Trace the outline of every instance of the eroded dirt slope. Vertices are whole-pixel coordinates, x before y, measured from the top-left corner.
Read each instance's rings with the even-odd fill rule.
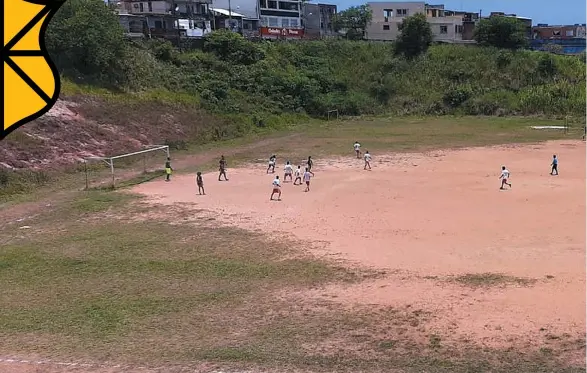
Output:
[[[16,130],[0,143],[0,168],[17,169],[29,168],[38,169],[57,168],[74,164],[86,157],[112,155],[135,151],[152,144],[177,144],[186,141],[209,140],[226,134],[226,123],[219,120],[194,107],[176,106],[155,102],[123,103],[100,99],[77,96],[60,99],[54,107],[44,116]]]

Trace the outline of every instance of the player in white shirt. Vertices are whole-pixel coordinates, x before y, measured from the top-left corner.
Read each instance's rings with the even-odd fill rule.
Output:
[[[302,166],[298,165],[298,167],[295,171],[295,176],[294,185],[301,185],[302,183],[302,172],[300,167]],[[299,180],[299,184],[298,182]]]
[[[275,172],[276,159],[276,155],[272,155],[269,160],[268,169],[267,167],[267,172],[268,174],[271,169],[272,174],[273,173]]]
[[[288,177],[290,178],[290,181],[292,181],[293,168],[288,160],[284,168],[284,179],[283,177],[284,182],[286,182]]]
[[[310,169],[306,168],[304,173],[303,178],[306,184],[306,187],[305,192],[308,192],[310,189],[310,181],[312,174],[309,170]]]
[[[509,170],[507,170],[505,166],[502,166],[501,176],[500,177],[501,181],[501,185],[500,189],[503,190],[504,188],[505,190],[504,185],[508,185],[511,189],[512,185],[512,184],[507,182],[510,176],[510,174]]]
[[[270,199],[271,200],[273,200],[273,196],[277,193],[278,195],[278,199],[276,200],[280,201],[281,199],[281,187],[280,183],[279,176],[276,176],[272,184],[272,193]]]
[[[360,149],[361,146],[359,142],[357,141],[356,141],[353,146],[356,154],[357,159],[360,159],[361,152]]]
[[[370,163],[371,159],[371,156],[369,152],[367,150],[364,155],[364,162],[365,160],[364,170],[367,170],[367,167],[370,171],[371,169]]]

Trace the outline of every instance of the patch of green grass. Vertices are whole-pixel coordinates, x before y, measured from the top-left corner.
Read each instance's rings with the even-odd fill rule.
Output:
[[[250,339],[263,312],[263,300],[284,289],[304,289],[335,281],[355,281],[359,277],[345,269],[324,261],[301,255],[278,243],[266,241],[263,236],[236,229],[209,226],[171,225],[177,216],[173,210],[156,211],[159,221],[128,221],[126,216],[115,218],[133,206],[135,196],[122,193],[93,191],[80,193],[79,197],[54,212],[39,216],[30,222],[36,232],[0,247],[0,283],[9,284],[0,295],[0,333],[4,338],[3,353],[30,353],[27,340],[33,335],[49,337],[53,341],[36,352],[68,358],[89,352],[95,357],[130,349],[137,340],[159,338],[161,332],[170,341],[182,345],[189,334],[190,344],[170,350],[151,344],[140,345],[133,354],[141,360],[154,362],[152,356],[161,356],[158,351],[178,357],[194,348],[203,350],[212,345],[228,340],[236,328],[242,328],[245,341]],[[123,354],[121,360],[134,358]]]
[[[528,286],[534,284],[537,280],[506,275],[498,273],[472,273],[463,275],[457,276],[453,280],[465,286],[478,287],[482,287],[505,286],[509,285]]]

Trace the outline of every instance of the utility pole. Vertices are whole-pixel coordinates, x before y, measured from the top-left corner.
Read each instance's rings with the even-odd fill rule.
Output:
[[[228,0],[228,6],[229,10],[228,8],[229,14],[229,26],[232,32],[232,17],[231,4],[231,0]]]

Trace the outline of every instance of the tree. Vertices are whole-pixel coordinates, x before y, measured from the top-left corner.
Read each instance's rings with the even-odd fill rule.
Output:
[[[67,0],[52,19],[46,32],[46,46],[60,73],[76,77],[81,75],[110,84],[118,84],[125,79],[125,65],[124,61],[128,56],[128,45],[117,15],[100,0]]]
[[[395,49],[395,53],[404,55],[407,58],[413,58],[425,53],[432,42],[432,32],[429,24],[426,19],[425,15],[421,13],[418,13],[414,15],[404,18],[400,27],[400,34],[396,42]]]
[[[526,31],[523,22],[513,17],[498,16],[494,16],[487,19],[482,19],[479,23],[474,32],[474,38],[480,45],[497,47],[503,49],[519,49],[527,46]]]
[[[372,18],[372,11],[368,5],[361,5],[352,7],[340,12],[333,17],[333,26],[336,31],[340,31],[345,33],[347,39],[354,40],[361,40],[365,38],[366,29]]]
[[[248,65],[253,64],[264,59],[265,57],[264,51],[256,44],[246,39],[240,34],[227,30],[221,29],[207,35],[204,39],[203,51],[214,53],[220,59],[224,61],[239,64]]]

